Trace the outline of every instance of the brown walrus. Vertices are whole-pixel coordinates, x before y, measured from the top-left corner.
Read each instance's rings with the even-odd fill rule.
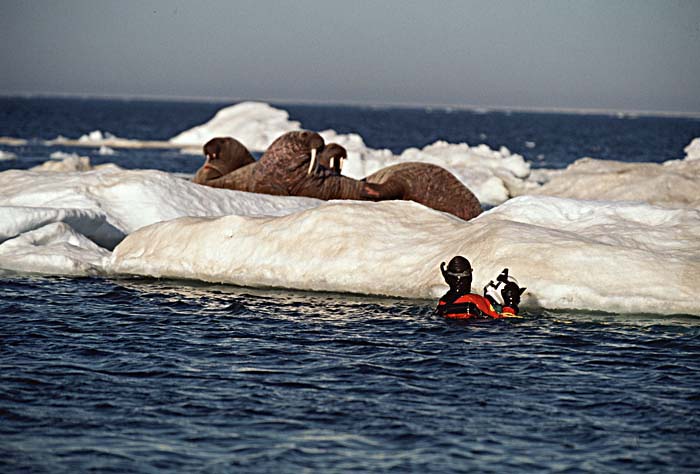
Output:
[[[448,212],[466,220],[470,219],[481,213],[481,207],[476,197],[450,172],[436,165],[421,163],[400,163],[381,170],[362,180],[357,180],[341,175],[342,161],[347,155],[346,150],[338,144],[325,144],[320,134],[308,131],[287,132],[273,142],[258,162],[249,162],[253,159],[243,145],[231,138],[223,139],[214,139],[204,146],[207,161],[195,178],[212,176],[207,180],[194,181],[206,185],[267,194],[305,196],[327,200],[338,199],[370,200],[375,201],[397,199],[415,201],[437,210]],[[214,163],[215,169],[229,169],[233,170],[221,176],[213,172],[205,175],[203,170],[209,163]],[[228,162],[219,164],[216,159]],[[215,140],[222,140],[214,144],[210,143]]]
[[[342,174],[343,161],[347,158],[347,152],[345,148],[338,144],[334,143],[326,144],[318,157],[318,164],[319,168],[316,172],[324,172],[325,174],[338,176]]]
[[[404,162],[383,168],[365,178],[366,183],[382,185],[385,193],[396,196],[396,199],[411,200],[437,210],[450,213],[465,220],[478,216],[482,211],[480,203],[474,194],[457,178],[449,171],[437,165],[417,162]]]
[[[226,187],[232,189],[238,189],[227,186],[214,186],[213,183],[225,176],[226,176],[232,185],[237,180],[231,180],[229,175],[235,171],[255,163],[254,159],[245,146],[236,140],[230,137],[221,137],[211,139],[204,145],[203,150],[206,160],[204,164],[196,173],[193,179],[195,183],[208,185],[216,187]]]
[[[404,162],[384,168],[362,179],[368,183],[385,185],[382,193],[403,200],[413,200],[434,209],[452,213],[466,219],[478,215],[481,211],[481,206],[477,198],[449,171],[437,165],[417,162]],[[333,143],[325,146],[318,159],[319,165],[325,175],[340,175],[342,171],[342,164],[347,155],[346,149],[337,144]]]

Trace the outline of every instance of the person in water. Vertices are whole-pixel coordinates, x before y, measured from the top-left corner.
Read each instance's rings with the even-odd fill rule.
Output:
[[[471,292],[472,276],[472,269],[468,260],[461,256],[454,256],[445,269],[445,262],[441,263],[441,272],[446,282],[450,288],[448,292],[440,298],[436,309],[436,313],[447,318],[461,319],[486,317],[495,318],[513,317],[518,314],[518,307],[521,296],[526,288],[520,288],[516,280],[508,275],[508,269],[504,269],[497,279],[495,284],[492,280],[484,289],[484,297]]]

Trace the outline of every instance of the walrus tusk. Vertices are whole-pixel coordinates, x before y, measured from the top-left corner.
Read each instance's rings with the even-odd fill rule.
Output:
[[[329,162],[329,166],[331,170],[334,168],[335,158],[336,157],[331,157]]]
[[[316,164],[316,148],[312,148],[311,151],[311,159],[308,171],[307,170],[307,175],[310,175],[315,174]]]
[[[342,171],[344,161],[344,159],[345,158],[341,157],[339,159],[339,171],[343,172]]]

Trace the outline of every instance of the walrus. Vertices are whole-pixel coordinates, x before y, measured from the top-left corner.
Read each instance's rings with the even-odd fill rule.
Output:
[[[415,162],[407,162],[393,165],[382,169],[362,179],[367,183],[384,185],[381,191],[383,196],[390,196],[394,199],[415,201],[437,210],[451,213],[466,220],[479,215],[482,211],[480,203],[476,197],[462,182],[446,169],[434,164]],[[325,146],[318,159],[318,172],[323,176],[341,175],[343,160],[347,158],[347,150],[334,142]]]
[[[267,150],[253,171],[254,191],[270,194],[295,195],[326,199],[347,199],[380,201],[393,199],[412,200],[437,210],[450,213],[465,220],[475,217],[483,211],[477,197],[449,171],[436,165],[425,163],[400,163],[383,169],[360,181],[341,175],[342,161],[347,155],[346,149],[337,144],[324,145],[322,137],[316,133],[304,131],[300,132],[290,132],[278,138]]]
[[[344,160],[347,159],[347,152],[345,148],[338,144],[334,143],[326,144],[318,157],[318,165],[317,172],[321,172],[324,174],[338,176],[342,174],[342,169]]]
[[[220,188],[248,191],[253,167],[257,163],[245,146],[238,141],[230,137],[218,137],[210,140],[202,147],[206,160],[202,167],[197,171],[193,179],[194,183]]]
[[[465,220],[478,216],[482,211],[480,203],[474,194],[457,178],[449,171],[437,165],[417,162],[403,162],[384,168],[364,178],[367,183],[383,185],[383,192],[398,197],[394,199],[411,200],[437,210],[450,213]]]
[[[332,173],[326,173],[318,157],[328,158],[329,162],[335,147],[325,152],[324,140],[318,133],[307,131],[292,131],[280,136],[271,144],[257,163],[253,172],[253,192],[269,194],[304,196],[327,200],[334,199],[373,200],[393,199],[393,197],[386,196],[382,193],[381,186],[368,183]]]
[[[336,199],[371,200],[411,200],[467,220],[481,214],[481,207],[477,198],[450,172],[436,165],[424,163],[401,163],[385,168],[359,181],[342,175],[342,163],[348,154],[343,147],[334,143],[325,145],[323,138],[317,133],[308,131],[294,131],[280,136],[270,145],[259,161],[255,162],[243,145],[232,138],[214,138],[203,148],[208,160],[195,177],[195,182],[214,187],[277,195],[288,195],[312,197],[325,200]],[[224,170],[231,170],[222,175]]]

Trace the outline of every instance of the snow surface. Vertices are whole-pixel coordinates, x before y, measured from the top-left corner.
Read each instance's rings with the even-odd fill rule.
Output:
[[[10,170],[0,173],[0,269],[49,274],[66,274],[71,275],[105,273],[103,258],[110,255],[109,251],[128,234],[145,225],[185,216],[262,215],[282,215],[318,205],[321,201],[299,197],[284,198],[210,188],[198,185],[167,173],[153,170],[126,171],[113,166],[86,172],[57,172]],[[82,236],[82,240],[77,240],[76,235]]]
[[[523,301],[523,307],[578,308],[624,312],[684,312],[700,314],[696,291],[700,278],[700,211],[687,209],[673,210],[642,204],[621,204],[533,196],[516,198],[468,222],[408,201],[380,202],[332,201],[315,208],[280,217],[258,217],[184,218],[145,227],[128,236],[114,251],[110,270],[117,273],[203,280],[259,287],[281,287],[320,291],[338,291],[417,298],[436,298],[447,289],[438,270],[439,264],[457,254],[466,256],[475,268],[474,288],[481,288],[505,267],[528,289]]]
[[[34,170],[11,170],[0,173],[0,269],[56,275],[134,275],[181,278],[254,286],[434,299],[446,290],[438,265],[459,253],[470,259],[475,270],[474,290],[481,288],[506,267],[527,289],[521,306],[631,312],[700,314],[697,289],[700,285],[700,215],[698,138],[686,148],[686,158],[658,165],[581,159],[564,170],[531,170],[527,162],[507,150],[440,142],[399,154],[366,148],[360,136],[324,131],[325,140],[338,142],[349,149],[348,174],[359,177],[400,161],[423,161],[443,165],[466,182],[472,179],[483,203],[503,203],[469,222],[410,202],[321,201],[308,198],[269,196],[200,186],[172,174],[153,170],[124,170],[114,165],[92,167],[77,155],[62,155]],[[206,138],[206,132],[242,138],[235,130],[255,115],[249,132],[253,149],[300,125],[266,105],[247,103],[245,107],[224,109],[208,124],[201,126],[190,143]]]
[[[527,289],[523,307],[580,308],[626,312],[700,313],[695,291],[700,283],[700,210],[662,207],[641,203],[578,200],[541,196],[526,196],[513,199],[468,222],[411,202],[322,201],[305,198],[271,196],[208,188],[159,171],[106,169],[84,172],[45,172],[10,170],[0,174],[0,268],[50,274],[87,275],[135,275],[181,278],[255,286],[400,296],[414,298],[434,298],[445,290],[438,268],[440,263],[459,253],[470,259],[476,270],[474,288],[480,288],[507,266]]]
[[[529,190],[532,194],[549,195],[579,199],[626,201],[638,201],[670,207],[683,207],[700,209],[700,160],[694,159],[668,161],[662,164],[650,163],[629,163],[586,158],[578,160],[561,172],[550,176],[550,180],[540,188]]]

